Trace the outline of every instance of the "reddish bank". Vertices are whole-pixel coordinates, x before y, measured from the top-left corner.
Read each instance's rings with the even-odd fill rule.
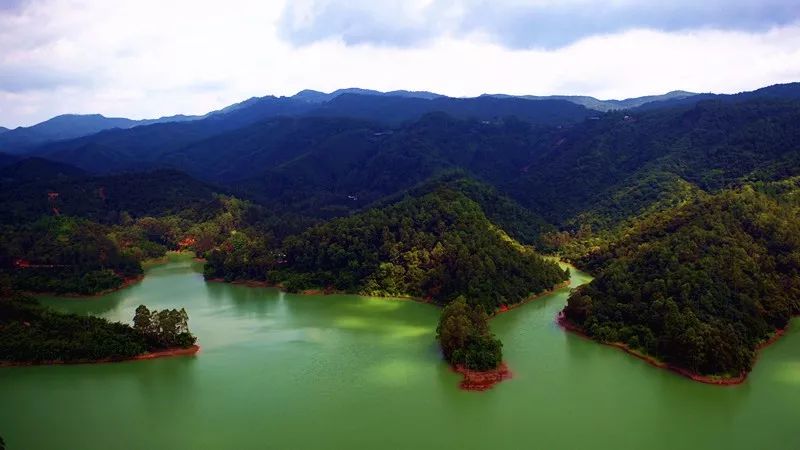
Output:
[[[146,360],[166,357],[183,356],[188,356],[197,354],[201,348],[197,345],[185,348],[172,348],[152,352],[148,352],[127,358],[106,358],[95,360],[80,360],[67,362],[60,360],[54,360],[31,362],[0,361],[0,367],[28,366],[41,365],[95,364],[106,363],[111,363],[127,361]]]
[[[695,381],[707,384],[726,386],[737,385],[742,383],[746,380],[748,373],[744,372],[736,376],[730,377],[713,376],[701,375],[681,367],[667,363],[649,355],[644,354],[623,344],[618,342],[610,343],[600,342],[602,344],[614,347],[619,349],[642,360],[655,367],[668,370]],[[558,315],[556,321],[562,328],[594,342],[598,342],[590,337],[578,326],[566,318],[562,311]],[[775,334],[766,341],[759,345],[758,350],[759,351],[774,343],[785,333],[785,329],[778,329]]]
[[[456,372],[462,374],[463,378],[459,386],[462,390],[477,391],[484,391],[490,389],[496,384],[504,380],[512,378],[512,374],[505,363],[501,363],[499,367],[495,369],[487,371],[477,371],[468,369],[462,366],[450,367]]]

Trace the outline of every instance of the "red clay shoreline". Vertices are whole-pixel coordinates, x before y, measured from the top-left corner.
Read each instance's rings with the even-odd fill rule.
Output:
[[[67,365],[90,364],[115,363],[119,362],[143,360],[147,360],[166,357],[183,356],[189,356],[197,354],[201,348],[195,344],[190,347],[184,348],[173,348],[161,350],[153,352],[148,352],[128,358],[105,358],[97,360],[82,360],[66,362],[61,360],[55,360],[32,362],[0,361],[0,367],[21,367],[47,365]]]
[[[455,366],[450,366],[452,371],[462,374],[463,378],[459,385],[462,390],[473,391],[484,391],[489,389],[499,382],[512,378],[512,374],[505,362],[503,362],[495,369],[487,371],[475,371],[459,365]]]
[[[734,386],[742,383],[747,380],[748,373],[744,372],[737,376],[733,377],[709,376],[697,374],[684,368],[667,363],[645,354],[630,348],[624,344],[619,342],[609,343],[597,341],[588,336],[580,327],[567,319],[562,311],[556,316],[556,323],[565,330],[597,343],[614,347],[644,361],[654,367],[668,370],[672,372],[690,379],[701,383],[722,386]],[[775,343],[779,338],[785,334],[787,328],[776,330],[775,334],[758,346],[757,352]],[[755,363],[760,355],[757,353]]]

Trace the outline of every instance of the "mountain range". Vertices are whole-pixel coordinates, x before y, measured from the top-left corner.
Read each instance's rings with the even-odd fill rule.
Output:
[[[682,91],[676,91],[660,96],[651,96],[622,100],[601,100],[584,96],[532,96],[486,95],[476,98],[465,98],[457,99],[430,92],[401,90],[386,92],[355,88],[346,88],[327,93],[311,90],[303,90],[290,97],[255,97],[200,116],[181,115],[141,120],[107,117],[97,114],[82,115],[78,114],[61,115],[29,127],[19,127],[12,130],[0,127],[0,153],[27,153],[36,147],[49,142],[73,139],[112,129],[128,129],[139,126],[173,122],[184,122],[211,118],[218,120],[237,111],[240,123],[249,119],[258,120],[279,115],[303,116],[310,115],[379,119],[388,123],[397,123],[417,117],[426,112],[441,111],[460,116],[490,118],[494,115],[522,115],[538,121],[544,121],[542,114],[533,112],[540,111],[543,106],[563,109],[562,118],[570,118],[574,115],[580,115],[579,110],[553,101],[563,101],[595,111],[633,108],[646,103],[688,98],[694,94]],[[536,100],[550,102],[544,105],[533,106],[514,99]],[[504,99],[492,102],[488,99]]]

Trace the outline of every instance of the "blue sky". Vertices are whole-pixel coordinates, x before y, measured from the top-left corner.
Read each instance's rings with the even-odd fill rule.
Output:
[[[0,126],[29,125],[61,113],[92,113],[139,118],[185,113],[203,113],[255,95],[290,95],[306,87],[325,91],[354,86],[383,90],[400,89],[429,90],[456,96],[470,96],[488,92],[519,94],[583,94],[606,98],[623,98],[681,89],[705,92],[738,92],[780,82],[800,81],[800,1],[776,0],[635,1],[543,0],[439,0],[375,1],[302,0],[286,1],[238,0],[0,0]]]

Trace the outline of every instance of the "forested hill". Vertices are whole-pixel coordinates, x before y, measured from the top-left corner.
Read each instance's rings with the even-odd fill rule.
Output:
[[[521,243],[540,247],[542,243],[542,235],[553,232],[557,229],[541,217],[500,192],[489,184],[475,179],[468,172],[461,170],[446,171],[423,182],[406,191],[393,195],[384,198],[369,207],[387,206],[402,199],[406,196],[419,197],[443,188],[451,189],[460,193],[478,204],[489,220],[513,238]]]
[[[544,259],[512,239],[488,220],[478,204],[459,192],[444,186],[420,197],[409,197],[393,205],[334,220],[311,228],[297,236],[288,237],[270,265],[274,269],[264,273],[265,278],[274,283],[279,283],[291,290],[316,289],[332,289],[371,295],[406,296],[422,297],[445,303],[461,295],[491,312],[502,305],[517,303],[530,295],[546,290],[567,279],[568,275],[555,264]],[[206,277],[233,279],[241,277],[238,271],[249,269],[245,259],[253,256],[246,253],[238,258],[234,247],[209,253],[206,271]]]
[[[700,198],[680,207],[640,219],[617,241],[604,245],[577,262],[599,274],[591,283],[573,293],[565,310],[566,316],[591,336],[604,342],[621,342],[634,349],[695,373],[728,377],[738,376],[751,370],[758,345],[786,326],[792,315],[800,313],[800,205],[798,198],[800,182],[795,178],[779,182],[761,183]]]
[[[800,126],[800,102],[792,100],[751,100],[738,102],[705,101],[692,107],[635,113],[608,113],[598,120],[588,121],[573,128],[553,133],[541,141],[542,145],[533,155],[528,170],[519,176],[496,182],[502,190],[551,221],[561,225],[587,223],[597,227],[607,227],[645,212],[655,203],[677,204],[696,188],[711,192],[749,180],[774,180],[800,173]]]
[[[310,148],[294,159],[264,170],[260,173],[236,184],[242,191],[256,195],[258,199],[277,208],[327,217],[339,215],[360,209],[386,196],[402,192],[442,172],[461,168],[491,184],[518,177],[530,161],[532,152],[537,151],[542,134],[550,133],[551,128],[536,126],[512,117],[489,123],[473,120],[461,120],[442,113],[431,113],[414,122],[395,130],[354,128],[326,138],[321,144]]]

